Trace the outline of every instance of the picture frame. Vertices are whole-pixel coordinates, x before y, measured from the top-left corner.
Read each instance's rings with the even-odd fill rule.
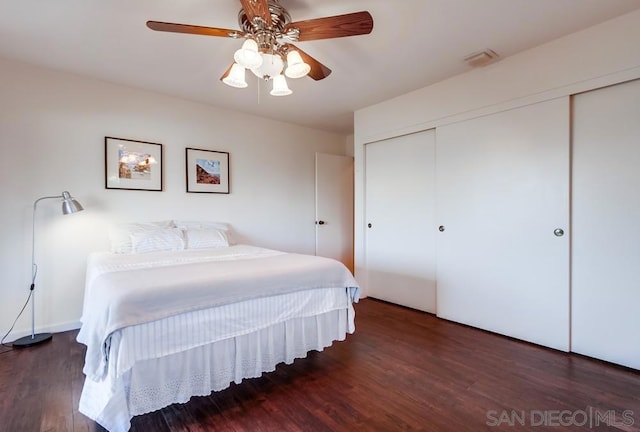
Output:
[[[229,173],[229,167],[230,155],[228,152],[191,148],[186,148],[186,191],[189,193],[213,193],[230,194]]]
[[[163,144],[106,136],[105,141],[105,189],[112,189],[152,191],[163,191]]]

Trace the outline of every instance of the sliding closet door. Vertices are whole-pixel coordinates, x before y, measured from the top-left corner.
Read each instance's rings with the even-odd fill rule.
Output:
[[[573,104],[573,198],[572,216],[573,226],[572,249],[572,351],[639,369],[640,369],[640,81],[634,81],[574,96]]]
[[[435,250],[434,169],[435,135],[433,130],[423,132],[365,145],[365,171],[366,253],[367,284],[369,296],[430,312],[435,312]]]
[[[569,348],[569,98],[561,98],[437,128],[437,222],[439,226],[437,267],[438,281],[437,312],[440,317],[565,351]]]

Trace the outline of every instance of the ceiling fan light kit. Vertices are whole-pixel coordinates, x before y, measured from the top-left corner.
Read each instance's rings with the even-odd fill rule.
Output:
[[[285,76],[280,74],[273,78],[273,88],[270,93],[271,95],[276,96],[286,96],[292,94],[292,90],[289,89],[286,81]]]
[[[250,69],[254,75],[266,81],[280,75],[284,67],[284,63],[282,57],[276,54],[262,53],[263,62],[260,67]]]
[[[234,52],[234,62],[221,78],[223,83],[236,88],[244,88],[248,86],[245,77],[247,68],[260,78],[273,81],[273,88],[270,94],[276,96],[288,95],[292,93],[287,84],[286,77],[295,79],[308,76],[317,81],[325,78],[331,73],[330,69],[292,44],[293,42],[345,37],[372,33],[373,20],[370,14],[366,11],[296,22],[291,22],[291,18],[286,9],[275,0],[240,0],[242,7],[238,15],[238,22],[241,30],[237,30],[153,21],[148,21],[147,26],[153,30],[160,31],[246,39],[241,48]]]
[[[285,75],[290,78],[296,79],[305,76],[310,72],[311,68],[308,64],[303,61],[298,51],[292,50],[287,53],[287,68],[285,72]]]
[[[263,62],[263,59],[261,55],[258,51],[258,47],[256,41],[252,39],[247,39],[243,44],[241,48],[234,53],[234,59],[236,63],[245,68],[250,69],[257,68],[261,66]]]
[[[234,63],[231,68],[230,72],[222,79],[223,83],[236,88],[246,88],[248,85],[245,78],[245,68],[236,63]]]

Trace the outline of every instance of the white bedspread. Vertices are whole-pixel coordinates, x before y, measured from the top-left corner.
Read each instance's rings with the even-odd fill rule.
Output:
[[[104,378],[107,370],[108,341],[111,335],[119,329],[185,313],[258,298],[320,288],[350,288],[352,301],[357,301],[359,292],[357,283],[345,266],[335,260],[307,255],[289,254],[251,246],[239,245],[221,249],[166,252],[126,256],[103,253],[91,255],[89,259],[82,326],[77,339],[87,347],[84,372],[89,378],[98,381]]]

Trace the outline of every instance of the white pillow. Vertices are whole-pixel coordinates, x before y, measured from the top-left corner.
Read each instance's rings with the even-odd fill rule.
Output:
[[[191,228],[184,230],[184,235],[187,249],[210,248],[215,248],[228,247],[229,243],[225,232],[216,228]]]
[[[173,221],[174,226],[181,229],[185,230],[194,229],[207,229],[211,228],[219,230],[223,232],[226,236],[228,243],[232,245],[236,244],[233,233],[230,224],[222,222],[198,221]]]
[[[173,227],[173,221],[160,221],[158,222],[134,223],[120,223],[116,224],[110,228],[109,233],[111,245],[111,252],[116,253],[121,253],[125,254],[132,253],[132,234],[147,231],[156,230],[159,228],[169,228]]]
[[[175,228],[158,228],[154,230],[147,230],[136,232],[131,234],[132,249],[132,253],[145,253],[159,251],[174,251],[184,249],[184,242],[181,229]]]

